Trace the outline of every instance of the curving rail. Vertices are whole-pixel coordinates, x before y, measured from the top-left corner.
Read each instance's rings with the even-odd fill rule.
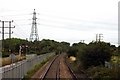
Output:
[[[61,79],[60,76],[60,64],[61,66],[60,61],[62,54],[60,55],[58,55],[55,57],[54,58],[50,63],[43,74],[42,76],[41,74],[40,80],[45,80],[51,77],[51,79],[54,78],[56,80],[60,80]],[[67,63],[65,59],[65,63],[68,68],[69,71],[72,77],[72,80],[78,80],[75,74],[74,74],[72,70]],[[52,75],[54,72],[54,76]],[[71,79],[70,78],[70,80],[71,80]]]

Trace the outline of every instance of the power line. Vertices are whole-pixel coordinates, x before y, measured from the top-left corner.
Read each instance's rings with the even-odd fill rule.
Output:
[[[15,15],[3,15],[6,16],[23,16],[27,15],[27,16],[31,14],[17,14]],[[3,16],[2,14],[1,18]]]
[[[17,31],[17,33],[16,32],[13,32],[18,35],[18,34],[22,36],[25,37],[25,34],[27,34],[25,30],[22,28],[18,24],[14,22],[14,23],[17,26],[18,29],[15,29],[20,31]],[[22,32],[20,32],[21,30]],[[20,32],[19,34],[18,32]],[[27,35],[28,36],[28,35]]]
[[[91,23],[98,24],[111,25],[117,25],[117,23],[111,23],[107,22],[95,21],[84,20],[72,18],[68,18],[66,17],[53,15],[47,14],[42,13],[41,15],[54,18],[58,18],[64,20],[69,20],[73,21],[82,22]]]

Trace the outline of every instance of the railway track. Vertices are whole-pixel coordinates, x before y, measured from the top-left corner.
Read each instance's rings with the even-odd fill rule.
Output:
[[[67,66],[74,80],[78,80],[77,76],[75,75],[73,71],[70,67],[66,61],[66,60],[65,58],[65,63]]]
[[[69,70],[71,73],[74,79],[77,80],[81,79],[86,80],[91,80],[85,72],[86,71],[80,70],[80,73],[82,73],[78,75],[77,73],[77,77],[75,73],[74,75],[74,73],[70,66],[69,65],[71,64],[67,63],[66,58],[65,60],[65,64],[68,66]]]
[[[64,56],[63,54],[59,54],[61,55],[57,55],[50,63],[43,74],[40,78],[40,80],[48,80],[46,79],[58,80],[62,79],[60,75],[61,73],[59,72],[63,72],[65,71],[61,68],[59,67],[64,64],[61,64],[61,58],[65,57]],[[67,72],[72,76],[68,79],[73,80],[77,80],[77,78],[73,72],[70,68],[66,63],[67,62],[63,62],[66,64],[64,65],[68,67],[68,71]],[[64,74],[64,76],[65,76],[65,75]]]

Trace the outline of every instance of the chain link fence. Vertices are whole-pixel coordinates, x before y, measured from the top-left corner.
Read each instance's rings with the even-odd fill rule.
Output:
[[[55,55],[55,53],[48,53],[38,56],[32,57],[34,58],[24,60],[10,65],[7,67],[5,67],[1,68],[0,72],[0,76],[1,74],[3,79],[8,78],[15,78],[22,79],[31,68],[32,70],[32,67],[41,62],[45,59],[50,56]]]

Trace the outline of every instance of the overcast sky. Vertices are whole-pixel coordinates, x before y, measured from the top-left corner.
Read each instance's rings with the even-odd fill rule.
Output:
[[[76,43],[81,41],[79,40],[85,40],[86,43],[88,43],[94,40],[95,40],[96,34],[102,33],[103,35],[103,41],[107,42],[111,42],[113,44],[118,44],[118,1],[120,0],[0,0],[0,20],[14,20],[13,26],[14,24],[16,27],[16,28],[11,30],[15,33],[13,33],[12,37],[22,38],[24,39],[29,38],[31,31],[32,24],[31,26],[32,21],[32,17],[33,9],[36,9],[37,15],[37,20],[38,26],[37,24],[39,38],[40,40],[45,39],[53,39],[57,41],[66,41],[72,43]],[[8,28],[4,31],[8,32]],[[7,38],[8,36],[9,35],[4,36]],[[1,26],[1,22],[0,24]]]

